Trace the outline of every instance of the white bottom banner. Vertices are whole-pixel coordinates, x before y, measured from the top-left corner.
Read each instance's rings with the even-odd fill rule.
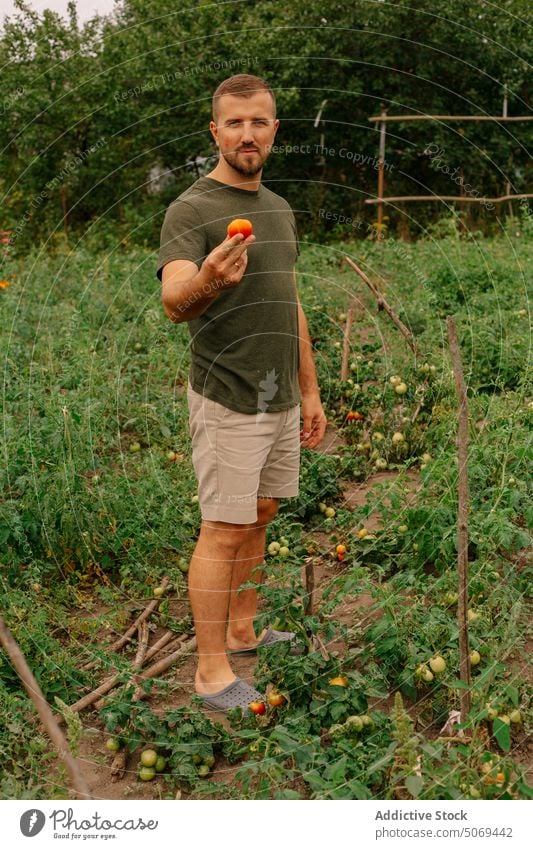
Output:
[[[336,844],[351,849],[365,849],[370,846],[421,849],[425,847],[518,847],[524,849],[532,845],[531,825],[532,803],[528,801],[431,801],[417,802],[379,801],[150,801],[24,801],[1,802],[3,845],[7,847],[56,847],[64,842],[128,847],[155,846],[166,849],[191,840],[202,849],[215,843],[218,849],[237,849],[241,846],[280,845],[320,849]]]

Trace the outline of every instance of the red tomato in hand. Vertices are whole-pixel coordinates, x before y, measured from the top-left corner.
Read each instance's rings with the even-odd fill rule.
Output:
[[[231,238],[237,234],[242,233],[245,239],[251,235],[253,231],[252,223],[247,219],[234,219],[228,226],[227,231],[228,237]]]

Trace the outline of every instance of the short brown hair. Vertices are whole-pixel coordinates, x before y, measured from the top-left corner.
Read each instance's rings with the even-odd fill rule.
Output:
[[[227,94],[249,98],[259,91],[266,91],[271,95],[274,108],[274,114],[276,114],[276,99],[273,91],[265,80],[256,76],[247,74],[237,74],[221,82],[214,93],[212,100],[212,110],[214,123],[217,123],[218,117],[218,102],[221,96]]]

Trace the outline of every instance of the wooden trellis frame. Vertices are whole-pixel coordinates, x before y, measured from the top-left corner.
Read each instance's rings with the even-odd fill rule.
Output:
[[[487,116],[429,115],[389,115],[385,110],[378,116],[373,116],[368,119],[370,123],[379,123],[380,134],[379,149],[377,197],[365,199],[365,204],[377,204],[377,225],[378,235],[381,235],[383,219],[383,207],[385,203],[413,201],[420,202],[448,201],[462,203],[495,203],[532,198],[533,194],[508,194],[495,198],[471,198],[464,196],[452,196],[432,195],[384,197],[384,177],[385,161],[386,127],[387,122],[414,121],[487,121],[510,122],[529,121],[533,120],[533,116]],[[506,111],[504,102],[504,112]]]

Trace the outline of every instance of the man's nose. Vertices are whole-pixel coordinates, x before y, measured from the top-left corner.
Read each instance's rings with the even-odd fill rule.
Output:
[[[248,141],[253,139],[252,122],[244,122],[242,126],[241,137],[243,141]]]

